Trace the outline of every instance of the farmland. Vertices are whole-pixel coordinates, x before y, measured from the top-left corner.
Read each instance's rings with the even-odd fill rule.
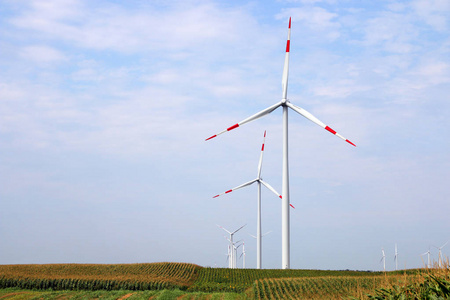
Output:
[[[148,264],[119,264],[115,265],[81,264],[17,265],[0,265],[0,299],[54,299],[58,298],[83,299],[210,299],[339,299],[353,297],[363,300],[366,294],[374,294],[376,289],[401,285],[405,286],[422,281],[432,271],[423,269],[398,272],[329,271],[319,270],[271,270],[207,268],[192,264],[182,263],[150,263]],[[448,271],[444,275],[448,277]]]

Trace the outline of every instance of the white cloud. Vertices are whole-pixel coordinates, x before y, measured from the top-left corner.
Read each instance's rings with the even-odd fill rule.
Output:
[[[34,45],[30,46],[23,47],[20,51],[19,55],[23,58],[38,64],[48,64],[57,63],[62,61],[67,60],[66,56],[60,51],[49,46],[45,45]]]
[[[448,26],[450,10],[450,2],[446,0],[414,0],[411,4],[416,14],[422,19],[429,25],[433,27],[434,29],[439,31],[444,32],[448,30]]]

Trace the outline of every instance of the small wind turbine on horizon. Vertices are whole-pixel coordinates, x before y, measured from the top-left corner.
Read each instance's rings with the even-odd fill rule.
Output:
[[[256,182],[257,184],[257,245],[257,269],[261,269],[262,263],[262,239],[261,232],[262,228],[261,219],[261,184],[267,188],[280,198],[282,197],[273,187],[264,181],[261,176],[263,157],[265,146],[266,130],[264,133],[264,137],[261,149],[260,157],[258,167],[257,177],[254,179],[224,192],[213,197],[215,198],[247,186],[251,185]],[[289,205],[294,208],[296,208],[291,204]]]
[[[242,245],[243,247],[242,251],[243,249],[243,251],[240,257],[240,258],[243,257],[243,269],[245,269],[245,259],[246,255],[245,248],[245,243],[244,241]]]
[[[395,244],[395,254],[394,259],[396,267],[396,270],[398,270],[398,255],[397,248],[397,244]]]
[[[431,268],[431,264],[430,255],[431,253],[429,248],[428,251],[420,255],[422,256],[427,255],[427,268]]]
[[[438,249],[439,250],[438,263],[439,268],[443,267],[442,266],[442,248],[444,248],[450,241],[447,241],[445,244],[440,247],[432,246]]]
[[[235,268],[235,253],[234,248],[235,246],[233,242],[233,238],[234,234],[247,225],[245,224],[236,230],[232,232],[229,231],[223,227],[219,225],[216,225],[220,228],[227,232],[230,236],[228,239],[230,244],[229,245],[229,250],[230,248],[229,255],[229,267],[231,268]]]
[[[282,172],[282,256],[282,269],[290,269],[290,230],[289,209],[290,205],[289,184],[289,173],[288,150],[288,107],[309,120],[354,146],[356,145],[322,122],[310,113],[302,108],[291,103],[287,97],[290,47],[291,23],[291,17],[289,21],[288,33],[284,65],[282,77],[282,97],[281,101],[249,117],[206,139],[209,140],[216,137],[221,134],[239,127],[249,122],[253,121],[271,113],[279,107],[282,107],[283,113],[283,149]]]
[[[383,262],[383,269],[384,273],[386,271],[385,258],[385,253],[383,248],[381,249],[382,253],[382,257],[380,261],[380,263]]]

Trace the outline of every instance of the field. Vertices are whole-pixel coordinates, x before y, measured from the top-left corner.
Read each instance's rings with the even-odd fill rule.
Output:
[[[23,265],[0,265],[0,299],[122,299],[273,299],[350,299],[354,297],[358,299],[367,299],[367,294],[374,295],[379,288],[406,287],[419,285],[431,275],[441,273],[447,279],[449,275],[448,267],[443,270],[425,269],[383,273],[379,272],[303,270],[271,270],[204,268],[194,264],[178,263],[154,263],[150,264],[121,264],[115,265],[75,264]]]

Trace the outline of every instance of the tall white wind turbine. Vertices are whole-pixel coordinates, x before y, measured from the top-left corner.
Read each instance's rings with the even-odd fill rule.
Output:
[[[443,267],[442,266],[442,259],[443,261],[442,254],[442,248],[444,248],[450,241],[447,241],[445,244],[440,247],[432,246],[438,249],[439,250],[438,263],[439,268]]]
[[[229,231],[223,227],[219,225],[217,225],[217,226],[225,231],[229,234],[229,238],[226,239],[228,239],[230,243],[229,247],[230,247],[229,267],[234,268],[233,265],[234,264],[235,266],[235,255],[233,239],[234,234],[247,225],[245,224],[236,230],[232,232]]]
[[[384,272],[386,271],[385,258],[385,253],[383,248],[381,249],[382,253],[382,257],[380,261],[380,263],[383,262],[383,268]]]
[[[217,195],[212,198],[218,197],[224,194],[226,194],[244,187],[251,185],[256,182],[257,184],[257,228],[257,269],[261,269],[262,263],[262,238],[261,233],[262,227],[261,222],[261,184],[267,188],[280,198],[282,197],[274,188],[267,183],[261,178],[262,164],[264,151],[265,147],[265,142],[266,132],[265,130],[264,135],[258,167],[257,177],[254,179],[238,186],[223,193]]]
[[[302,108],[291,103],[287,98],[288,79],[289,67],[290,44],[291,26],[291,17],[289,23],[285,59],[282,78],[282,97],[281,101],[249,117],[206,139],[209,140],[216,137],[221,134],[239,127],[247,123],[260,118],[272,112],[279,107],[282,107],[283,113],[283,152],[282,175],[282,269],[290,269],[290,235],[289,206],[290,202],[289,191],[289,179],[288,146],[288,107],[309,120],[349,143],[354,146],[357,146],[322,122],[310,113]]]

